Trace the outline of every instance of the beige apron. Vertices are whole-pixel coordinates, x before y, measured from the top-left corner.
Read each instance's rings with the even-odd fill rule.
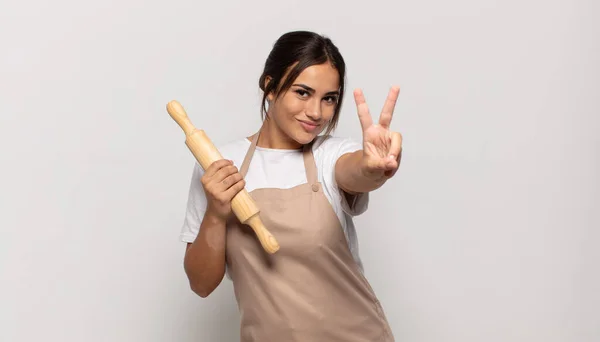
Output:
[[[250,193],[261,210],[260,217],[267,228],[280,243],[280,250],[271,255],[264,251],[251,228],[242,224],[234,217],[228,222],[227,235],[226,258],[241,316],[241,341],[246,342],[354,342],[395,341],[381,306],[372,289],[360,270],[350,251],[342,227],[317,178],[317,170],[310,144],[303,151],[306,174],[308,182],[289,189],[269,188],[256,189]],[[257,144],[258,134],[256,134],[240,169],[241,174],[245,176]]]

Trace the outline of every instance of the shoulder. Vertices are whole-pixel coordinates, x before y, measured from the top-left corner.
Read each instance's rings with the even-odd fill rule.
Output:
[[[338,157],[346,153],[356,151],[362,149],[362,143],[355,139],[348,137],[343,137],[337,136],[328,135],[317,137],[313,145],[313,153],[325,156],[334,157]]]
[[[315,141],[313,147],[313,153],[317,167],[321,169],[324,173],[332,176],[334,172],[336,164],[339,158],[345,154],[354,152],[363,149],[362,143],[352,138],[327,135],[328,136],[319,136]]]
[[[243,138],[238,138],[221,142],[214,142],[215,147],[224,159],[234,160],[233,161],[236,166],[240,167],[242,163],[248,149],[251,143],[246,137],[241,137]],[[196,160],[195,164],[195,168],[196,172],[202,173],[204,171],[198,162]]]
[[[229,158],[228,156],[232,154],[246,153],[247,150],[251,143],[246,137],[241,137],[243,138],[238,138],[231,140],[226,141],[215,144],[215,146],[223,156],[225,158]]]

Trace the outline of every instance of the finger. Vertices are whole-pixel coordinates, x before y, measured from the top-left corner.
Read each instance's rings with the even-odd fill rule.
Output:
[[[367,169],[371,172],[379,173],[387,170],[388,159],[379,157],[378,158],[374,158],[370,159],[367,163]]]
[[[230,200],[245,187],[245,180],[241,179],[226,190],[224,195]]]
[[[389,92],[379,119],[379,124],[385,128],[389,128],[392,118],[395,107],[400,89],[396,86],[392,86]]]
[[[390,148],[389,150],[388,157],[391,160],[396,161],[398,156],[399,156],[402,146],[402,135],[398,132],[392,132]]]
[[[359,88],[354,91],[354,96],[357,108],[357,111],[359,118],[360,123],[363,130],[364,131],[372,125],[372,119],[367,105],[365,99],[363,92]]]
[[[387,158],[387,169],[385,175],[388,177],[392,177],[395,173],[399,167],[401,157],[402,149],[402,138],[401,134],[397,132],[393,132],[392,135],[390,150],[389,154]]]
[[[239,172],[236,172],[232,174],[223,179],[219,184],[220,184],[223,191],[227,190],[229,188],[233,185],[240,181],[243,177],[242,176]]]
[[[236,166],[232,165],[228,165],[228,166],[223,167],[217,171],[211,179],[211,181],[217,183],[221,183],[228,177],[238,172],[238,170]]]
[[[402,156],[402,149],[396,159],[397,166],[390,170],[389,170],[384,173],[387,178],[391,178],[392,177],[396,174],[399,169]]]
[[[231,165],[234,163],[230,160],[224,159],[220,159],[210,164],[208,168],[206,169],[205,173],[206,177],[212,177],[222,168],[229,165]]]

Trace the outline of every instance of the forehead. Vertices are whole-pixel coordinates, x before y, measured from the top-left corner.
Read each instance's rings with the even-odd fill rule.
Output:
[[[318,91],[329,92],[338,90],[339,86],[339,72],[329,63],[324,63],[326,64],[313,65],[303,70],[299,75],[294,82],[296,84],[300,83],[308,86]]]

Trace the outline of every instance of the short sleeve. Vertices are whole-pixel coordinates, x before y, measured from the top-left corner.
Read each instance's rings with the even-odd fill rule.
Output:
[[[195,162],[190,183],[187,203],[183,225],[181,229],[180,236],[181,241],[191,243],[193,242],[198,234],[205,212],[207,204],[206,196],[201,181],[204,171],[198,163]]]
[[[342,190],[337,184],[335,178],[335,166],[339,158],[345,154],[354,152],[363,149],[362,144],[350,138],[330,138],[330,146],[326,148],[326,158],[331,175],[331,181],[339,193],[342,208],[349,216],[357,216],[363,213],[368,209],[369,197],[369,192],[355,195],[351,195]]]

